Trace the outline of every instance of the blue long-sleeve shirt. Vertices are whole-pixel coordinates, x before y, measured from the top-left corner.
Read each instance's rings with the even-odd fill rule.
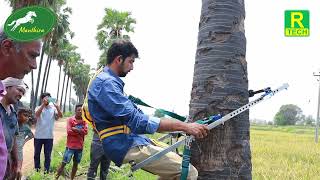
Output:
[[[125,96],[123,91],[124,83],[112,70],[107,67],[105,67],[103,71],[93,80],[88,93],[88,101],[89,111],[95,123],[99,126],[103,128],[115,126],[122,121],[130,128],[131,132],[129,135],[133,140],[132,148],[139,145],[147,145],[151,142],[147,137],[141,134],[152,134],[156,132],[159,126],[160,120],[159,118],[148,116],[143,113],[140,109]]]

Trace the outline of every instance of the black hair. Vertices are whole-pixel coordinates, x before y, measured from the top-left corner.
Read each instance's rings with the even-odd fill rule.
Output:
[[[75,111],[76,111],[78,107],[82,107],[84,105],[82,104],[77,104],[75,107]]]
[[[19,107],[18,110],[18,115],[22,113],[28,113],[32,114],[32,112],[30,108],[24,107]]]
[[[107,55],[107,64],[110,65],[114,60],[117,56],[121,55],[123,59],[126,59],[128,57],[134,55],[136,59],[137,58],[139,57],[138,55],[138,51],[135,47],[130,41],[121,39],[122,40],[117,40],[113,42],[108,50]]]
[[[4,40],[9,39],[13,42],[13,44],[17,51],[18,52],[20,51],[23,44],[23,42],[20,42],[13,40],[7,36],[3,29],[0,28],[0,45]],[[0,26],[3,27],[5,26]]]
[[[41,100],[46,97],[48,96],[51,97],[51,94],[46,92],[43,92],[40,96],[40,100]]]

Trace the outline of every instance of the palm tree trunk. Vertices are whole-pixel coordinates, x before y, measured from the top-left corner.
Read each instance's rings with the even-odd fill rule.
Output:
[[[53,58],[54,57],[50,58],[49,65],[47,72],[45,84],[44,91],[45,93],[47,88],[48,78],[50,73],[51,65]]]
[[[59,72],[58,85],[57,95],[56,96],[58,100],[59,94],[60,83],[61,73],[61,69],[62,65],[60,65],[59,68]]]
[[[29,105],[30,109],[34,110],[32,109],[34,109],[33,106],[34,92],[34,78],[33,69],[31,72],[31,88],[30,103]]]
[[[72,84],[72,80],[70,77],[70,81],[69,94],[69,112],[71,112],[72,111],[71,106],[71,96]]]
[[[40,0],[31,0],[19,1],[15,0],[17,1],[10,1],[11,5],[13,8],[13,10],[19,9],[26,6],[37,5],[41,4],[40,3]]]
[[[65,111],[66,109],[66,102],[68,89],[69,81],[70,79],[68,74],[67,81],[67,83],[65,91],[64,102],[63,108],[63,112],[67,112]]]
[[[61,91],[60,105],[60,110],[62,107],[62,106],[63,100],[62,102],[63,98],[63,94],[64,96],[63,92],[65,83],[65,79],[67,74],[65,71],[64,74],[65,72],[64,76],[63,83]]]
[[[81,93],[79,96],[79,104],[83,104],[84,102],[84,97],[85,95]]]
[[[46,64],[43,76],[42,84],[41,89],[41,93],[45,92],[44,91],[44,87],[48,71],[48,69],[49,63],[52,57],[50,56],[52,55],[48,55],[47,58]]]
[[[34,110],[36,106],[38,94],[39,86],[41,72],[43,59],[44,54],[45,50],[46,47],[48,42],[46,42],[49,40],[44,41],[42,48],[42,50],[41,54],[39,67],[38,72],[38,74],[36,86],[34,97],[33,105],[32,109],[33,108],[32,110]]]
[[[203,0],[199,28],[198,40],[193,80],[189,113],[190,117],[193,121],[212,115],[220,113],[226,114],[249,102],[248,101],[248,85],[246,56],[246,39],[244,33],[244,23],[245,13],[243,0],[232,0],[228,1],[216,0]],[[249,121],[249,112],[247,111],[219,126],[212,130],[206,139],[197,141],[192,144],[192,155],[191,162],[199,171],[199,179],[252,179],[251,170],[252,170],[250,144]]]

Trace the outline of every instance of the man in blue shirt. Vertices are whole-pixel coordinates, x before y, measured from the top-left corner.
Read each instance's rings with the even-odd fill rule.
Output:
[[[121,166],[121,164],[133,161],[137,163],[162,150],[163,149],[152,144],[150,140],[142,134],[152,134],[156,132],[160,132],[183,131],[198,138],[202,138],[206,136],[208,132],[207,126],[194,123],[185,123],[174,119],[158,118],[146,115],[133,103],[123,93],[124,83],[120,78],[126,76],[133,68],[133,64],[138,55],[138,51],[131,42],[124,40],[118,40],[113,43],[108,50],[107,55],[107,64],[104,68],[91,82],[88,93],[88,106],[90,114],[97,129],[102,142],[105,153],[117,166]],[[170,152],[155,162],[147,165],[143,169],[147,171],[160,176],[160,179],[175,179],[180,177],[182,158],[173,152]],[[198,174],[196,169],[191,165],[188,179],[196,179]]]

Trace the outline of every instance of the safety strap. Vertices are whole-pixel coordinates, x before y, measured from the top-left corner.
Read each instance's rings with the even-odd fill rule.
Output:
[[[88,85],[87,91],[82,108],[82,118],[90,125],[91,125],[94,130],[98,132],[95,125],[93,120],[89,112],[88,103],[88,92],[92,82],[97,76],[99,74],[103,71],[103,68],[100,68],[91,79]],[[155,107],[151,106],[144,102],[139,98],[137,98],[131,95],[129,95],[128,99],[129,99],[134,103],[138,105],[139,105],[155,109],[168,116],[179,120],[181,121],[185,121],[186,119],[186,118],[177,114],[173,112],[168,111],[163,109],[153,108]]]
[[[91,79],[88,85],[87,90],[87,91],[84,101],[82,108],[82,118],[90,125],[91,125],[94,131],[98,132],[96,128],[95,124],[89,112],[88,103],[88,95],[89,87],[90,87],[92,82],[96,77],[99,74],[103,71],[103,68],[100,68]]]
[[[92,82],[97,76],[99,74],[103,71],[104,68],[100,68],[91,79],[88,85],[87,91],[82,108],[82,117],[88,124],[92,126],[95,131],[97,131],[93,120],[89,112],[88,103],[88,92]],[[185,117],[170,111],[165,110],[160,108],[156,108],[146,103],[139,98],[129,95],[128,98],[129,99],[134,103],[138,105],[139,105],[155,109],[168,116],[184,122],[186,119]],[[197,123],[202,124],[209,123],[207,122],[212,121],[209,119],[206,119],[202,120],[198,120]],[[205,122],[202,122],[203,121]]]
[[[99,132],[100,140],[102,140],[108,137],[119,134],[129,134],[130,132],[130,128],[128,126],[124,125],[118,125],[120,126],[116,126],[104,129],[100,131]]]
[[[160,108],[156,108],[146,103],[139,98],[137,98],[131,95],[129,95],[128,99],[129,99],[136,104],[139,105],[155,109],[168,116],[179,120],[184,122],[186,119],[185,117],[170,111],[165,110]],[[200,124],[208,124],[212,122],[217,119],[221,118],[221,115],[220,114],[212,116],[202,119],[195,121]]]
[[[150,137],[150,141],[151,141],[153,145],[164,148],[167,148],[169,145],[165,143],[158,140],[152,139]]]
[[[192,140],[191,138],[187,138],[186,140],[184,149],[183,154],[183,158],[181,168],[182,168],[181,173],[180,180],[186,180],[189,172],[189,167],[191,155],[191,144]]]
[[[149,105],[141,100],[140,98],[137,98],[131,95],[130,94],[128,98],[133,102],[138,105],[139,105],[155,109],[166,115],[168,115],[170,117],[177,119],[181,121],[185,121],[186,119],[186,118],[173,112],[165,110],[160,108],[156,108],[150,105]]]

